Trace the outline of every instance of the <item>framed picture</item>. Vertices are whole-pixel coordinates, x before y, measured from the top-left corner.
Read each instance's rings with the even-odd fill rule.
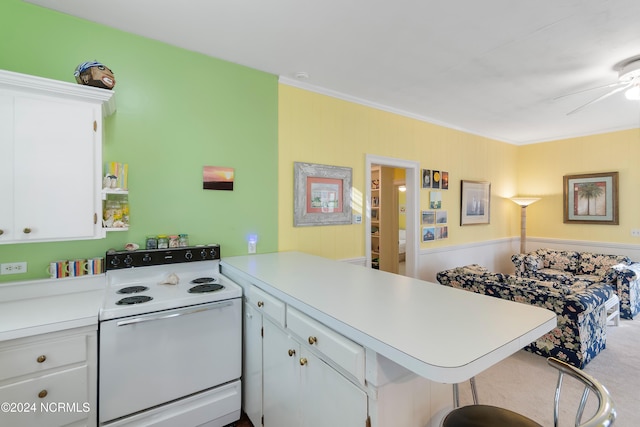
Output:
[[[602,224],[619,225],[618,210],[618,172],[601,173],[564,176],[564,202],[563,206],[564,218],[564,223]]]
[[[224,190],[233,191],[234,185],[234,180],[235,172],[233,168],[213,166],[203,166],[203,190]]]
[[[294,162],[294,226],[338,225],[343,224],[351,224],[351,214],[352,168],[295,162]]]
[[[437,226],[436,229],[436,238],[437,240],[444,239],[448,238],[448,226]]]
[[[436,214],[436,223],[439,224],[447,224],[448,222],[448,218],[447,211],[437,211]]]
[[[431,178],[432,184],[432,188],[437,189],[441,188],[440,187],[441,180],[441,176],[440,172],[436,170],[432,170],[432,180]]]
[[[488,182],[461,180],[461,208],[460,225],[467,225],[490,224],[490,183]]]
[[[427,169],[422,169],[422,188],[431,188],[431,170]]]
[[[442,201],[441,192],[439,191],[431,191],[430,194],[430,209],[440,209],[442,206]]]
[[[445,171],[442,171],[441,174],[441,189],[445,190],[449,188],[449,173]]]
[[[435,224],[436,222],[436,216],[435,211],[422,211],[422,223],[425,224]]]
[[[435,239],[435,227],[431,226],[432,227],[423,227],[422,230],[422,242],[427,242],[434,241]]]

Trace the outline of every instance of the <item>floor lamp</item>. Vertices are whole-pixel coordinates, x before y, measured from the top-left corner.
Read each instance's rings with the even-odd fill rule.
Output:
[[[530,197],[514,197],[509,199],[521,206],[521,226],[520,249],[520,253],[526,253],[526,208],[531,204],[541,199],[540,198]]]

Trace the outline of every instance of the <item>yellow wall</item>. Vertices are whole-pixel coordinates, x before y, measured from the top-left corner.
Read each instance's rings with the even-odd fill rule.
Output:
[[[518,147],[512,145],[431,124],[282,84],[279,84],[279,250],[299,250],[335,259],[364,257],[364,224],[333,226],[293,227],[293,199],[294,161],[349,167],[353,168],[354,213],[363,213],[362,197],[365,193],[365,155],[370,154],[408,160],[419,161],[421,168],[449,171],[449,190],[442,190],[442,207],[449,212],[449,239],[421,244],[422,248],[443,246],[510,237],[519,234],[519,211],[517,206],[507,198],[516,194]],[[491,224],[460,227],[460,183],[461,179],[490,181],[492,185]],[[428,210],[429,190],[420,190],[420,205],[422,210]]]
[[[630,130],[523,146],[518,148],[517,179],[521,195],[537,195],[543,199],[527,208],[527,235],[559,239],[640,244],[640,239],[629,236],[632,228],[640,228],[640,166],[640,129]],[[563,176],[588,173],[608,172],[619,171],[619,225],[563,224]]]

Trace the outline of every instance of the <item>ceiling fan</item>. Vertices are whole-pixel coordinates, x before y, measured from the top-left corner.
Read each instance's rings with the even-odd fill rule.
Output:
[[[640,100],[640,59],[634,59],[620,67],[618,81],[602,86],[586,89],[568,94],[557,96],[554,100],[598,89],[613,88],[610,91],[582,105],[567,113],[567,115],[573,114],[583,109],[588,106],[611,96],[615,94],[626,90],[625,95],[629,100]]]

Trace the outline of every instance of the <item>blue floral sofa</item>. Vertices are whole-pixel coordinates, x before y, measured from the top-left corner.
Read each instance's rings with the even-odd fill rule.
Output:
[[[499,273],[492,273],[485,268],[476,264],[442,271],[437,273],[437,279],[440,284],[517,302],[539,306],[554,311],[557,315],[557,327],[534,342],[526,346],[525,350],[547,357],[555,357],[579,368],[583,367],[606,347],[606,312],[604,304],[613,294],[613,287],[602,283],[590,284],[586,282],[576,281],[569,285]]]
[[[514,254],[511,259],[515,267],[515,274],[520,277],[525,277],[547,281],[553,281],[569,286],[577,280],[591,284],[599,282],[612,285],[617,294],[620,301],[620,317],[626,319],[633,319],[640,311],[640,263],[632,263],[628,256],[600,254],[585,252],[545,249],[539,249],[536,251],[525,254]]]

